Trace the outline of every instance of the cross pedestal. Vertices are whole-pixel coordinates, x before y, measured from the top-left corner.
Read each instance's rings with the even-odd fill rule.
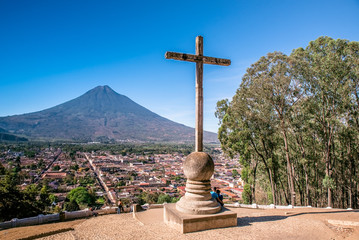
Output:
[[[214,199],[212,197],[210,193],[211,188],[210,179],[214,171],[214,164],[212,158],[207,154],[203,152],[194,152],[187,156],[183,167],[184,173],[187,178],[185,195],[175,204],[166,204],[164,207],[164,220],[166,224],[176,229],[182,233],[192,232],[210,229],[237,226],[237,214],[223,207]]]
[[[176,203],[176,209],[182,213],[199,215],[200,214],[211,214],[216,213],[221,211],[221,205],[216,201],[218,200],[213,199],[210,192],[211,188],[210,179],[214,172],[214,164],[212,158],[207,153],[201,152],[194,152],[188,155],[184,163],[183,168],[184,174],[187,178],[186,187],[186,192],[184,196]]]
[[[196,215],[186,214],[177,210],[176,208],[176,204],[166,204],[164,207],[164,222],[169,226],[173,228],[182,233],[187,233],[199,231],[219,228],[232,227],[237,226],[237,214],[225,208],[224,208],[219,212],[215,214],[204,214]]]
[[[184,174],[187,178],[185,195],[175,204],[168,204],[164,206],[164,219],[165,223],[184,233],[197,231],[216,228],[228,227],[237,225],[237,214],[222,207],[211,195],[211,188],[210,179],[214,172],[214,164],[212,158],[208,154],[203,152],[203,69],[203,63],[227,66],[231,64],[230,60],[203,56],[203,38],[199,35],[196,39],[196,55],[186,54],[181,53],[167,52],[165,56],[168,59],[172,59],[185,61],[196,62],[196,114],[195,151],[188,155],[183,166]]]

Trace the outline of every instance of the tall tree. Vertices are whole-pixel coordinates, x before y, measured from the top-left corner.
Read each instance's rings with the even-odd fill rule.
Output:
[[[260,178],[259,186],[266,191],[270,185],[274,203],[308,204],[308,205],[336,207],[357,207],[359,200],[359,176],[358,172],[359,162],[359,43],[340,39],[336,40],[326,37],[321,37],[309,43],[308,47],[295,49],[289,57],[279,52],[270,53],[261,58],[248,69],[232,101],[224,100],[218,102],[216,115],[220,122],[219,137],[223,149],[231,156],[239,155],[242,171],[242,178],[246,183],[246,195],[248,200],[254,199],[256,182]],[[265,175],[268,181],[263,181]]]
[[[325,165],[325,178],[323,182],[327,190],[327,203],[328,207],[332,207],[332,190],[334,187],[334,182],[332,178],[333,168],[335,157],[332,153],[335,136],[338,130],[339,121],[344,113],[343,98],[349,95],[348,81],[349,77],[347,51],[348,41],[339,39],[337,40],[327,37],[321,37],[316,40],[309,43],[309,46],[304,49],[300,48],[295,50],[292,55],[296,60],[297,71],[300,77],[305,83],[307,94],[313,101],[313,118],[317,126],[317,135],[322,148],[322,158]]]

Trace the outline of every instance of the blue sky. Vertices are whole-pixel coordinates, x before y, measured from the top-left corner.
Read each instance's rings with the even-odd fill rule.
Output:
[[[282,1],[230,1],[173,1],[169,0],[159,1],[114,1],[68,0],[56,1],[0,0],[0,116],[19,114],[42,110],[72,99],[99,85],[108,85],[117,92],[127,96],[136,102],[156,113],[177,122],[194,127],[195,91],[195,63],[164,59],[165,51],[174,51],[195,54],[195,38],[199,35],[204,36],[204,55],[231,59],[232,65],[228,67],[204,65],[204,129],[215,132],[218,128],[218,121],[214,116],[216,102],[225,98],[231,99],[239,86],[243,75],[250,65],[269,52],[280,51],[289,54],[295,48],[307,46],[309,42],[321,36],[359,41],[359,1],[350,0],[332,1],[296,1],[292,0]]]

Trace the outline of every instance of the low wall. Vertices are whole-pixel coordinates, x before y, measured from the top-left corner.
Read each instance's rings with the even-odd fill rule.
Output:
[[[27,226],[40,224],[50,222],[59,221],[60,219],[60,214],[55,214],[43,215],[41,214],[35,217],[34,217],[19,219],[15,218],[9,221],[3,222],[0,223],[0,229],[15,227],[23,226]]]
[[[108,207],[101,209],[92,211],[88,209],[78,211],[66,212],[59,213],[55,214],[43,215],[41,214],[35,217],[32,217],[20,219],[15,218],[9,221],[1,222],[0,223],[0,229],[12,228],[13,227],[28,226],[41,224],[50,222],[70,220],[72,219],[83,218],[89,217],[94,215],[95,212],[98,215],[112,214],[117,212],[117,207]]]
[[[101,215],[104,214],[102,215],[108,214],[112,214],[117,213],[117,209],[119,208],[115,207],[107,207],[102,209],[96,210],[93,211]]]
[[[150,204],[148,207],[148,209],[163,208],[164,206],[164,204]]]
[[[82,218],[88,217],[93,215],[93,212],[87,209],[84,210],[68,212],[63,212],[65,213],[64,216],[64,220],[69,220],[73,219]]]
[[[302,208],[311,208],[311,206],[301,206],[283,205],[276,205],[272,204],[268,205],[258,205],[254,203],[252,204],[243,204],[235,203],[233,204],[224,204],[225,207],[244,208],[250,208],[267,209],[285,209]]]

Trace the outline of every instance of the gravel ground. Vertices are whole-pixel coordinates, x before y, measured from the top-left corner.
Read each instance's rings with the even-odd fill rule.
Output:
[[[359,211],[334,210],[320,209],[295,209],[281,210],[277,209],[269,210],[234,208],[230,210],[237,212],[238,216],[238,225],[235,227],[202,231],[193,233],[181,234],[175,230],[168,227],[163,223],[163,209],[153,209],[143,212],[137,214],[137,220],[132,217],[132,214],[117,214],[95,217],[89,219],[73,226],[75,230],[42,238],[43,240],[92,239],[99,239],[104,240],[111,239],[183,239],[187,240],[232,239],[271,239],[275,240],[286,239],[359,239],[359,227],[335,226],[328,223],[328,219],[335,220],[350,221],[359,222]]]

